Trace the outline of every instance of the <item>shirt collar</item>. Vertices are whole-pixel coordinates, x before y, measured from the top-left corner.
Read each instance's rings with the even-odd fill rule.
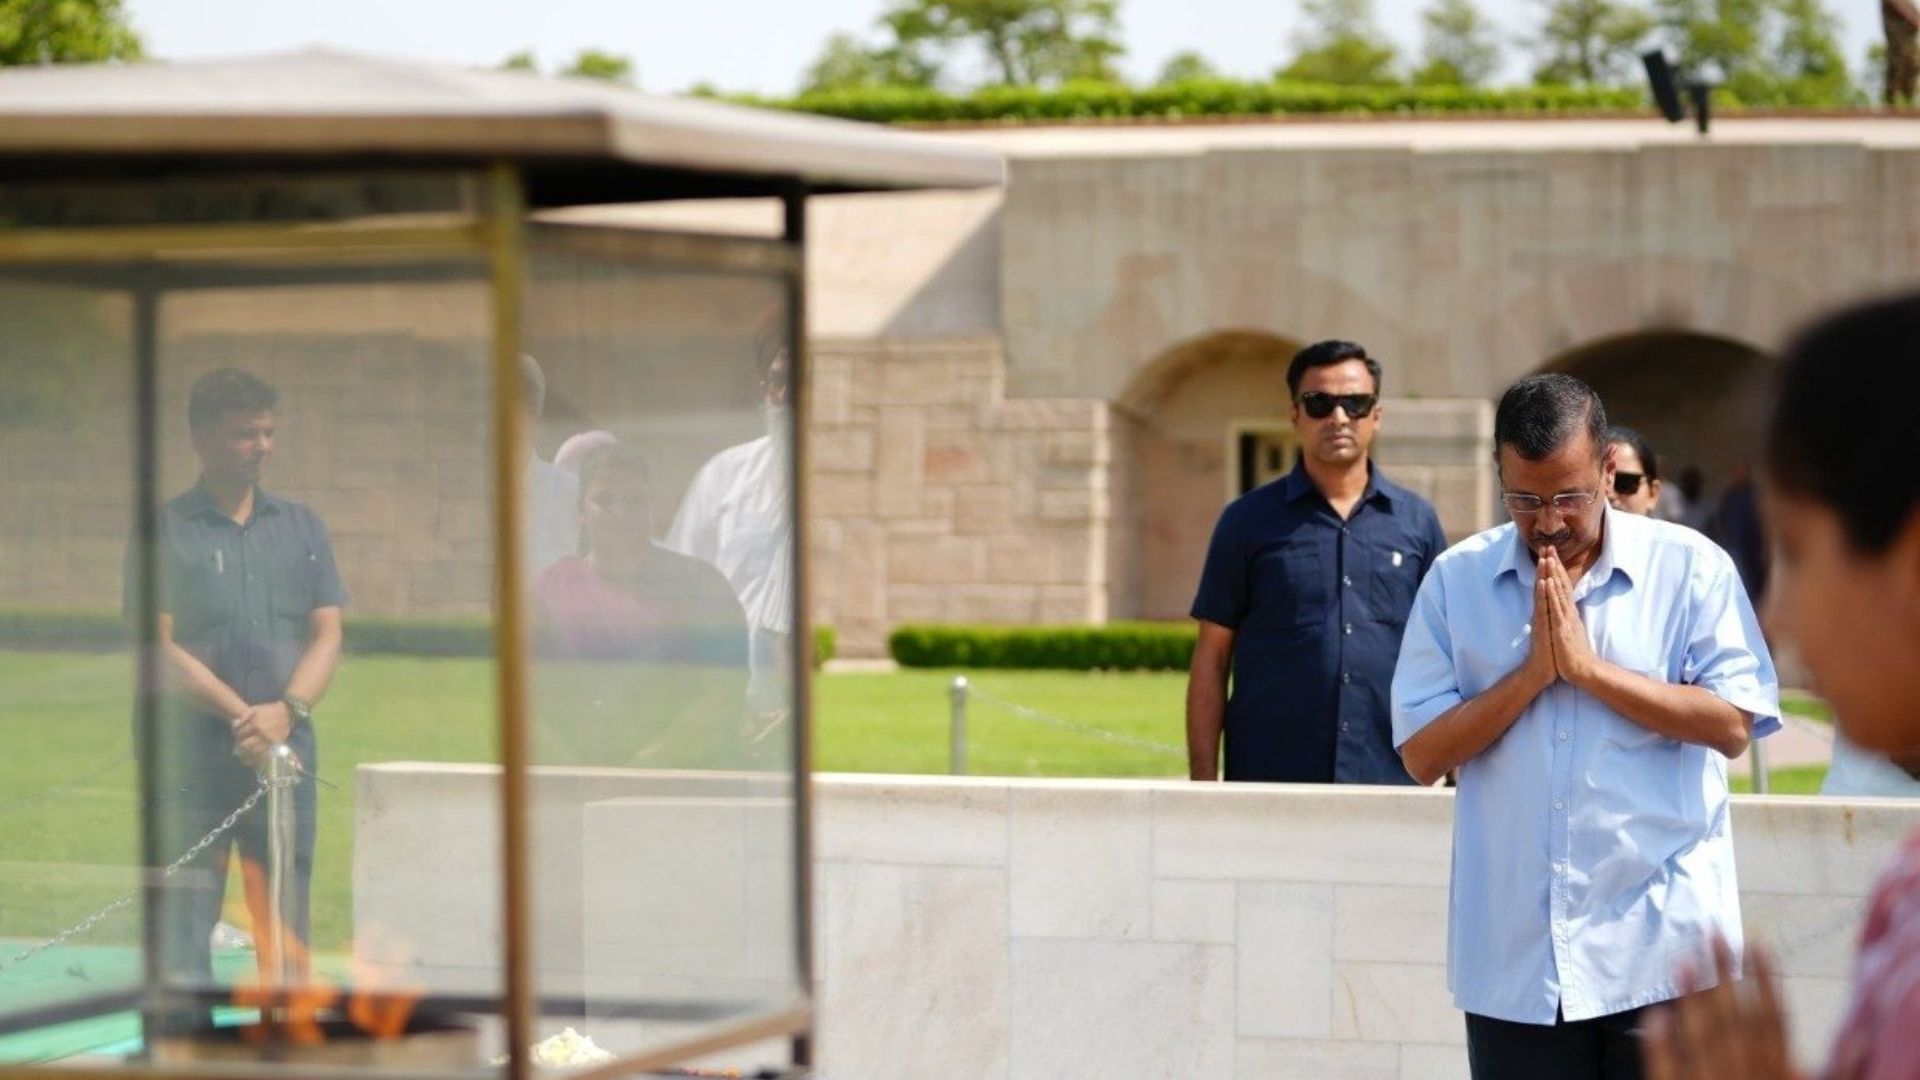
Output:
[[[214,501],[203,485],[196,483],[194,487],[184,494],[178,502],[178,507],[186,516],[193,517],[212,515],[227,520],[232,520]],[[279,513],[283,507],[282,501],[256,485],[254,492],[254,515],[265,513]]]
[[[1382,475],[1370,458],[1368,464],[1369,479],[1359,502],[1378,502],[1382,507],[1390,510],[1395,496],[1403,490]],[[1320,495],[1319,491],[1308,474],[1302,457],[1297,460],[1293,468],[1282,481],[1281,493],[1286,502],[1293,502],[1311,495]]]
[[[1618,571],[1632,584],[1644,580],[1650,549],[1647,521],[1609,507],[1604,510],[1603,535],[1599,554],[1594,564],[1575,587],[1576,598],[1600,587]],[[1495,567],[1495,579],[1511,571],[1524,584],[1531,585],[1535,571],[1534,559],[1524,540],[1524,534],[1517,524],[1512,526],[1511,540],[1508,544],[1506,557]]]

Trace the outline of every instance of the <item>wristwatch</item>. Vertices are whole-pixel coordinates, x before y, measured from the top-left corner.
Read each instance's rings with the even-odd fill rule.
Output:
[[[290,717],[296,723],[310,723],[312,716],[312,706],[310,702],[293,695],[285,695],[282,700],[286,706]]]

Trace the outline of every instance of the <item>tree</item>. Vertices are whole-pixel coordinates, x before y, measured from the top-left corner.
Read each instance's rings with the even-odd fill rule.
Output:
[[[878,21],[891,38],[890,47],[902,51],[902,62],[911,70],[913,58],[925,57],[919,50],[930,49],[948,54],[970,48],[981,51],[1003,85],[1052,85],[1074,79],[1116,80],[1119,76],[1113,62],[1125,51],[1119,40],[1116,0],[896,0]]]
[[[533,50],[521,50],[510,55],[503,60],[499,66],[500,70],[511,71],[536,72],[540,70]]]
[[[559,72],[562,76],[597,80],[627,86],[634,86],[636,74],[631,59],[623,55],[587,49],[579,52],[569,66]]]
[[[1500,40],[1491,23],[1471,0],[1435,0],[1422,14],[1425,35],[1422,66],[1414,73],[1415,84],[1479,86],[1485,83],[1500,69]]]
[[[128,23],[120,0],[0,0],[0,65],[24,65],[46,63],[89,62],[139,59],[143,54],[141,40]]]
[[[1293,36],[1294,56],[1277,74],[1280,79],[1349,85],[1384,85],[1396,82],[1397,49],[1374,22],[1372,0],[1302,0],[1302,11],[1307,24]]]
[[[1222,77],[1218,69],[1200,53],[1190,50],[1175,54],[1164,63],[1156,80],[1156,85],[1166,85],[1190,81],[1218,79]]]
[[[877,86],[931,87],[937,83],[941,73],[939,64],[919,49],[904,49],[898,46],[883,48],[868,48],[850,33],[838,32],[829,37],[820,54],[803,75],[802,93]]]
[[[1882,101],[1886,94],[1886,43],[1882,41],[1873,41],[1866,48],[1864,61],[1856,83],[1868,102]]]
[[[1769,14],[1770,0],[1653,0],[1662,41],[1677,54],[1680,65],[1688,70],[1730,82],[1744,72],[1763,66],[1764,22]]]
[[[1848,103],[1856,99],[1856,91],[1838,41],[1836,20],[1821,0],[1656,0],[1663,39],[1690,72],[1725,85],[1739,101],[1751,104],[1811,105]]]
[[[1539,60],[1535,73],[1536,83],[1559,85],[1614,85],[1626,79],[1638,63],[1638,49],[1656,26],[1651,14],[1628,0],[1547,0],[1546,18],[1533,43]]]
[[[1837,19],[1820,0],[1780,0],[1780,29],[1773,53],[1777,72],[1781,80],[1781,96],[1790,104],[1841,104],[1856,101],[1860,93],[1850,73],[1839,41]]]

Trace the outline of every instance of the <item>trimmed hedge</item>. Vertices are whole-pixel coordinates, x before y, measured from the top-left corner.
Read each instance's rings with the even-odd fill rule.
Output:
[[[493,656],[494,646],[491,621],[483,617],[449,618],[406,618],[386,616],[348,616],[343,625],[344,650],[351,654],[392,654],[416,656],[460,657]]]
[[[344,625],[344,648],[348,653],[362,655],[384,654],[445,657],[492,656],[493,644],[491,624],[485,618],[405,618],[382,616],[349,616]],[[115,612],[28,608],[0,608],[0,648],[73,651],[115,651],[133,645],[131,626]],[[814,658],[816,667],[835,657],[838,634],[831,625],[814,627]]]
[[[1636,89],[1561,86],[1494,88],[1442,86],[1360,86],[1206,79],[1146,88],[1104,83],[1072,83],[1056,88],[989,86],[964,95],[910,87],[871,87],[808,93],[788,99],[730,95],[741,103],[878,123],[965,123],[1103,119],[1348,114],[1418,115],[1468,113],[1520,114],[1644,111],[1650,108],[1646,94]]]
[[[933,668],[1097,670],[1184,670],[1189,666],[1198,632],[1194,624],[1133,622],[1093,626],[1035,626],[904,625],[895,630],[889,638],[889,652],[902,667]]]
[[[489,656],[493,650],[490,624],[483,618],[445,619],[411,619],[375,616],[350,616],[344,625],[345,650],[358,654],[397,654],[427,656]],[[0,647],[31,650],[113,651],[130,647],[134,640],[131,625],[116,612],[29,608],[0,608]]]
[[[0,609],[0,648],[82,651],[111,651],[129,647],[133,641],[131,625],[116,612],[29,608]]]

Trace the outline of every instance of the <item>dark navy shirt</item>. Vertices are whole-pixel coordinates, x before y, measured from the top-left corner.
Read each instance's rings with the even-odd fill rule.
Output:
[[[1235,630],[1225,729],[1225,778],[1229,781],[1411,783],[1391,738],[1390,687],[1403,630],[1421,578],[1447,544],[1432,505],[1371,469],[1368,487],[1347,520],[1341,520],[1298,463],[1292,472],[1233,501],[1222,514],[1211,543],[1191,615]]]
[[[252,516],[244,526],[229,518],[203,489],[196,487],[166,503],[159,516],[157,570],[160,611],[173,617],[173,639],[251,705],[279,701],[310,640],[310,614],[317,608],[345,605],[347,598],[323,522],[309,507],[256,490]],[[127,573],[124,606],[131,619],[137,604],[133,573]]]

